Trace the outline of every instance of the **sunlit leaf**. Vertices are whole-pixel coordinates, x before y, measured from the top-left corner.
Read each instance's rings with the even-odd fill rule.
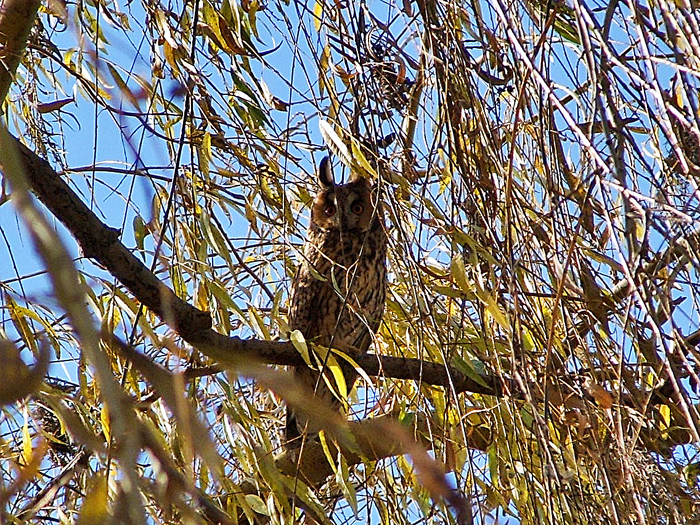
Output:
[[[209,178],[210,163],[212,158],[211,143],[211,136],[209,133],[205,133],[203,137],[201,142],[198,147],[198,153],[199,167],[200,171],[205,178]]]
[[[290,340],[294,346],[297,351],[301,354],[304,361],[307,365],[311,366],[311,361],[307,345],[303,335],[299,330],[295,330],[290,333]]]
[[[245,500],[252,510],[259,514],[264,515],[269,515],[268,510],[266,505],[264,501],[258,496],[254,494],[245,495]]]
[[[110,417],[106,406],[104,404],[100,411],[100,420],[102,427],[102,432],[105,438],[106,442],[110,443],[111,437],[111,426]]]
[[[96,476],[91,479],[91,488],[85,498],[77,520],[77,525],[84,525],[93,524],[109,518],[110,514],[108,503],[108,490],[106,480],[101,476]]]

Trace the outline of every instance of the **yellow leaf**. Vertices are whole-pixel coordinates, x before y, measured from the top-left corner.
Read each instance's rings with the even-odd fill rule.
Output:
[[[24,422],[22,430],[22,451],[21,455],[22,459],[24,465],[29,465],[31,462],[33,454],[32,453],[33,450],[31,436],[29,430],[28,417],[26,413],[25,414]]]
[[[301,355],[304,361],[308,366],[312,366],[311,361],[309,354],[307,345],[304,337],[299,330],[295,330],[290,333],[290,339],[292,343],[295,348]]]
[[[166,39],[163,43],[163,54],[167,62],[170,66],[173,72],[173,74],[177,79],[181,74],[177,63],[177,59],[176,57],[177,53],[176,48],[172,47]]]
[[[368,384],[372,384],[370,378],[364,370],[348,355],[336,349],[333,349],[333,353],[337,356],[350,364],[364,381]]]
[[[100,413],[100,418],[102,425],[102,431],[105,437],[105,440],[109,443],[111,440],[111,430],[108,410],[104,404]]]
[[[439,187],[438,194],[441,194],[448,188],[452,181],[452,174],[448,168],[446,168],[440,172],[439,183]]]
[[[249,326],[256,330],[261,337],[267,340],[270,338],[269,330],[262,315],[259,313],[258,309],[250,305],[248,308],[249,318]]]
[[[450,266],[450,274],[452,278],[461,290],[469,296],[473,296],[473,290],[468,281],[464,260],[462,255],[458,254],[451,259]]]
[[[28,316],[34,317],[30,311],[21,307],[8,295],[6,297],[6,303],[11,321],[25,343],[32,349],[36,349],[36,342],[30,325],[27,320]]]
[[[377,175],[374,169],[367,160],[365,156],[361,150],[354,139],[351,143],[352,151],[352,155],[356,165],[362,168],[371,178],[375,178]]]
[[[330,86],[326,85],[327,72],[330,62],[330,50],[329,46],[325,46],[319,59],[318,73],[319,77],[319,93],[322,98],[327,87],[331,96],[331,104],[327,114],[329,118],[334,118],[337,113],[335,109],[334,99],[330,90]]]
[[[211,146],[211,136],[209,133],[205,133],[198,147],[198,155],[199,165],[200,171],[204,176],[207,180],[209,178],[210,168],[210,162],[212,157]]]
[[[659,413],[661,417],[661,421],[660,430],[665,430],[669,428],[671,424],[671,416],[670,407],[664,404],[659,406]]]
[[[510,332],[511,328],[508,319],[496,302],[493,296],[489,293],[482,289],[477,289],[476,292],[479,298],[485,306],[486,310],[503,329]]]
[[[318,438],[322,447],[325,456],[333,472],[337,475],[337,468],[334,459],[327,442],[326,434],[324,430],[320,430],[318,434]]]
[[[107,484],[105,478],[100,476],[93,479],[93,483],[91,488],[84,500],[77,522],[78,525],[84,525],[98,523],[107,519],[110,517],[108,505],[108,501]]]
[[[326,367],[332,374],[336,384],[337,389],[333,389],[333,385],[328,385],[330,388],[339,393],[341,400],[346,400],[348,393],[344,375],[338,362],[332,354],[329,354],[326,359]],[[328,383],[325,376],[324,373],[324,379]]]
[[[314,25],[316,30],[319,31],[321,27],[321,23],[323,14],[323,2],[318,0],[314,4],[313,10],[314,20]]]
[[[195,306],[201,310],[208,311],[210,306],[209,301],[209,297],[207,293],[207,288],[203,283],[199,283],[195,297]]]

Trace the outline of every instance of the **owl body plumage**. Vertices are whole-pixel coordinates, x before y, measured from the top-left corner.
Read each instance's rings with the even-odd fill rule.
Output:
[[[384,229],[382,209],[374,190],[366,179],[357,177],[344,185],[333,185],[327,159],[323,160],[319,177],[324,187],[314,200],[302,260],[293,281],[289,305],[288,321],[291,330],[299,330],[310,343],[338,349],[351,357],[357,357],[366,353],[380,325],[386,299],[387,277],[386,261],[387,241]],[[319,376],[319,371],[300,365],[294,371],[297,381],[329,405],[341,409],[342,404]],[[288,408],[285,437],[290,446],[298,445],[305,430],[312,434],[318,431],[314,425]],[[344,359],[338,359],[349,393],[357,377],[357,372]]]

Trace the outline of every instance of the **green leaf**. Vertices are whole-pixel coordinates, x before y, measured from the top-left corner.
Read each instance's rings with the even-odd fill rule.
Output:
[[[187,299],[187,289],[179,265],[172,265],[169,269],[169,276],[172,282],[173,290],[177,296],[183,299]]]
[[[134,235],[136,242],[137,248],[142,251],[144,250],[144,240],[150,233],[146,227],[144,221],[140,215],[135,215],[133,222],[133,227]]]
[[[482,362],[477,360],[470,362],[465,360],[458,355],[454,355],[451,360],[453,365],[461,372],[474,381],[483,386],[488,388],[489,386],[484,380],[482,376],[485,372],[485,370]]]
[[[358,516],[358,504],[356,491],[354,485],[350,482],[349,469],[346,459],[341,453],[338,453],[338,464],[339,468],[335,470],[335,478],[337,483],[340,488],[342,493],[346,500],[353,510],[356,519]]]
[[[208,132],[203,135],[201,142],[197,147],[198,155],[198,162],[200,171],[206,180],[209,180],[210,168],[210,162],[212,158],[211,141],[211,136]]]
[[[245,494],[245,500],[252,510],[259,514],[264,515],[269,515],[269,512],[267,506],[260,496],[253,494]]]
[[[315,514],[314,518],[321,520],[321,523],[328,525],[332,525],[332,524],[324,508],[312,490],[305,484],[301,478],[297,477],[293,478],[283,477],[283,478],[288,490],[301,500],[305,506]]]
[[[208,242],[219,256],[220,256],[226,261],[229,266],[233,264],[229,250],[224,236],[216,223],[212,221],[206,212],[202,211],[200,220],[200,224],[206,236]]]

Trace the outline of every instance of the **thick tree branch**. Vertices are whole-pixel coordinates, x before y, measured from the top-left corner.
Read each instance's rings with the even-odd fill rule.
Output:
[[[176,296],[172,290],[166,286],[138,259],[119,240],[120,231],[108,227],[87,207],[76,193],[59,176],[48,163],[15,139],[31,189],[48,209],[64,224],[77,240],[85,256],[92,258],[104,267],[133,293],[135,297],[183,336],[211,327],[211,318],[209,314],[195,308]]]
[[[357,364],[370,376],[382,376],[398,379],[417,380],[428,384],[450,388],[456,394],[467,392],[498,396],[519,392],[517,385],[512,381],[489,375],[479,375],[478,380],[469,377],[451,366],[417,359],[369,354],[354,358]],[[209,356],[225,363],[234,364],[237,358],[256,359],[270,364],[287,365],[304,365],[302,357],[290,342],[268,341],[253,339],[244,340],[236,337],[228,337],[208,329],[190,337],[187,341]]]

